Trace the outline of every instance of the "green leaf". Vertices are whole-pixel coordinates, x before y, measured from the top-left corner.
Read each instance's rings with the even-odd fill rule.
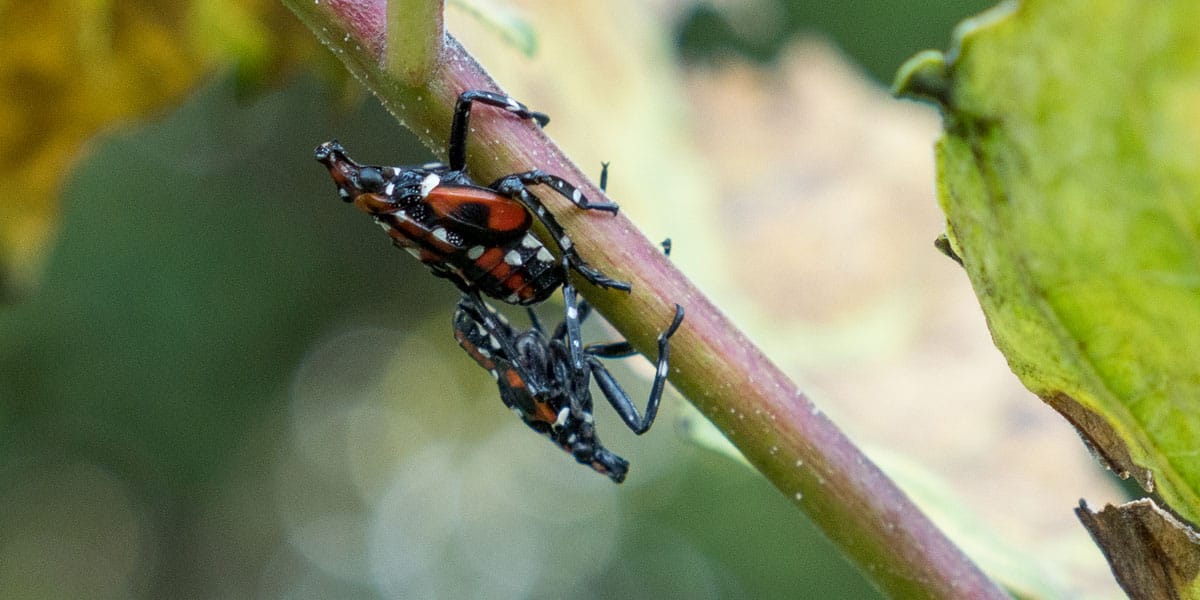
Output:
[[[987,317],[995,341],[1023,383],[1066,416],[1116,472],[1134,477],[1192,523],[1200,522],[1200,191],[1200,9],[1194,0],[1147,2],[1132,0],[1033,0],[1005,4],[960,27],[957,46],[945,58],[923,52],[900,72],[898,92],[937,101],[944,110],[947,131],[938,144],[939,193],[952,249],[960,256]]]

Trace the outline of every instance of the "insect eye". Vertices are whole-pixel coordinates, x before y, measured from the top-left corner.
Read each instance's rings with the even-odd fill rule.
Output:
[[[382,174],[378,169],[371,167],[363,167],[358,174],[358,184],[364,191],[371,192],[377,192],[383,189],[384,185],[384,180]]]

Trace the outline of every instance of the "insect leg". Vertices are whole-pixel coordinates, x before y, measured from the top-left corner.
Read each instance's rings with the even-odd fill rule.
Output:
[[[466,158],[466,139],[468,131],[470,111],[473,103],[477,101],[489,105],[505,109],[522,118],[534,120],[540,126],[544,127],[549,121],[549,117],[542,113],[530,110],[524,105],[512,98],[501,94],[480,90],[467,90],[458,97],[453,117],[448,147],[449,166],[452,171],[464,170]]]
[[[627,292],[632,289],[629,283],[611,279],[586,263],[576,251],[570,238],[551,212],[528,190],[517,175],[510,175],[495,182],[489,187],[501,194],[522,203],[545,227],[562,254],[567,260],[566,266],[576,271],[591,283],[600,287],[622,290]]]
[[[629,428],[638,435],[645,433],[654,422],[669,373],[669,339],[677,331],[684,317],[684,309],[677,304],[675,316],[669,328],[658,336],[658,358],[651,392],[644,413],[640,415],[627,394],[603,365],[598,357],[608,355],[595,351],[607,348],[614,350],[620,348],[622,343],[591,347],[587,352],[593,375],[603,394]],[[629,355],[617,353],[613,357]]]

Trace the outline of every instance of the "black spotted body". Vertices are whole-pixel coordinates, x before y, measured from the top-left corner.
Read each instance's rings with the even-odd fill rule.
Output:
[[[578,338],[579,324],[591,310],[584,302],[576,303],[574,289],[567,283],[563,288],[568,303],[567,320],[549,337],[535,321],[531,329],[520,331],[514,329],[502,316],[476,296],[464,294],[454,315],[454,334],[461,347],[496,380],[503,403],[529,427],[546,437],[581,463],[619,483],[623,481],[628,471],[628,462],[605,448],[596,434],[590,385],[594,378],[605,397],[632,430],[639,435],[648,430],[655,417],[667,376],[668,341],[683,320],[683,309],[677,306],[675,320],[659,338],[659,354],[654,384],[643,418],[599,359],[630,356],[636,352],[625,342],[583,347]]]
[[[485,187],[474,184],[465,173],[465,143],[470,106],[477,100],[544,124],[549,119],[504,96],[480,91],[467,91],[460,96],[452,127],[449,149],[450,165],[436,163],[417,166],[369,166],[351,160],[336,140],[319,145],[315,157],[327,167],[341,197],[375,219],[397,245],[413,254],[436,275],[453,281],[463,292],[477,291],[510,304],[530,305],[542,302],[566,281],[567,268],[575,270],[596,285],[629,291],[629,284],[608,278],[589,266],[576,252],[571,241],[557,221],[527,186],[543,184],[581,208],[617,212],[616,204],[590,202],[576,188],[559,177],[536,170],[506,176]],[[545,226],[564,259],[559,260],[531,230],[535,218]]]

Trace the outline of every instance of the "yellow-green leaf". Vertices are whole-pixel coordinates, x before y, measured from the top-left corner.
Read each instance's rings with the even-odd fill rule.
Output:
[[[1032,0],[1004,4],[961,27],[956,47],[945,57],[923,52],[900,72],[898,90],[942,103],[947,131],[937,146],[940,198],[953,251],[961,258],[987,317],[995,341],[1025,385],[1067,416],[1116,472],[1131,475],[1191,522],[1200,522],[1200,27],[1200,5],[1192,0]]]

